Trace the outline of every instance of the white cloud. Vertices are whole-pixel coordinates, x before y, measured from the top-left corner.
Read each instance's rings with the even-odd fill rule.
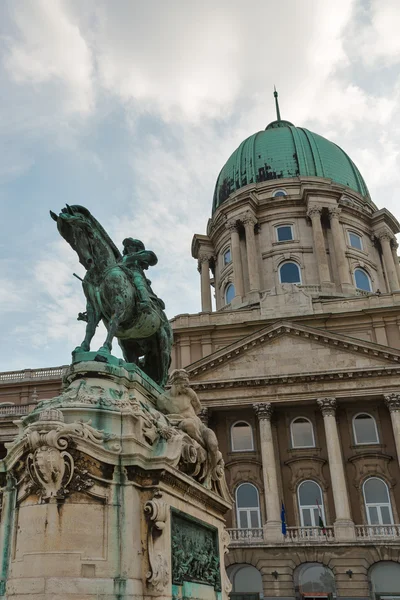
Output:
[[[36,0],[32,2],[9,3],[17,33],[8,37],[8,53],[4,60],[7,69],[13,79],[19,83],[31,83],[35,85],[51,82],[64,84],[59,96],[59,101],[67,110],[85,113],[93,109],[94,95],[92,82],[93,70],[91,50],[82,36],[74,15],[69,14],[68,3],[61,0]]]
[[[396,66],[399,54],[399,6],[397,1],[337,0],[334,4],[325,0],[250,0],[246,5],[236,0],[193,2],[182,0],[135,2],[128,0],[51,0],[8,2],[10,18],[3,42],[5,72],[0,85],[10,101],[1,107],[0,130],[3,135],[4,164],[0,171],[5,179],[23,180],[22,173],[29,169],[37,175],[42,153],[64,152],[59,161],[77,159],[87,167],[88,180],[70,178],[66,185],[73,201],[89,205],[118,245],[127,234],[142,238],[159,256],[159,264],[148,272],[156,293],[166,301],[168,315],[200,309],[199,277],[189,249],[193,233],[204,233],[211,210],[213,188],[218,172],[239,143],[274,119],[272,91],[274,82],[279,90],[282,116],[333,140],[347,151],[365,176],[376,204],[398,211],[396,193],[399,184],[400,122],[400,73]],[[79,263],[62,239],[51,250],[51,258],[32,252],[35,265],[29,287],[33,317],[29,323],[19,323],[19,335],[29,335],[37,348],[71,348],[83,338],[84,325],[75,321],[77,312],[84,309],[84,299],[79,282],[71,277]],[[43,189],[45,206],[53,206],[58,189],[39,184],[33,176],[33,193]],[[103,194],[84,196],[101,176],[107,185]],[[113,113],[125,135],[117,136],[106,120]],[[5,299],[14,299],[18,284],[13,280],[14,287],[4,288]],[[21,193],[29,196],[31,180]],[[15,146],[10,149],[8,139],[12,136]]]

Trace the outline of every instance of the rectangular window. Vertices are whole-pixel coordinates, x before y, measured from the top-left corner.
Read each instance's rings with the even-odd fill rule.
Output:
[[[363,250],[362,242],[362,238],[358,235],[354,233],[350,232],[349,233],[349,239],[351,247],[361,250]]]
[[[293,235],[292,226],[290,225],[283,225],[276,227],[276,229],[277,241],[280,242],[289,241],[293,240]]]

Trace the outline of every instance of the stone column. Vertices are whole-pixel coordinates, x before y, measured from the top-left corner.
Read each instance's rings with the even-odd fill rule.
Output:
[[[398,460],[400,465],[400,393],[391,393],[384,396],[385,402],[390,412],[394,437],[395,441]]]
[[[391,244],[393,259],[394,262],[397,275],[397,278],[400,284],[400,267],[399,258],[397,254],[397,250],[399,246],[398,242],[394,237]]]
[[[252,405],[255,411],[259,421],[259,426],[261,450],[263,479],[264,489],[265,504],[267,519],[265,530],[266,541],[277,541],[282,540],[280,513],[280,505],[275,453],[271,423],[271,419],[273,410],[271,403],[258,403]]]
[[[321,224],[321,217],[322,207],[316,206],[312,206],[308,208],[307,215],[312,221],[314,248],[316,255],[319,275],[320,285],[323,286],[327,284],[330,285],[331,283],[329,268],[326,252],[325,241]]]
[[[353,286],[346,254],[346,246],[342,228],[339,221],[341,210],[339,207],[333,207],[328,209],[329,213],[336,261],[341,288],[343,293],[347,293],[351,291],[354,293],[354,284]]]
[[[234,278],[234,283],[236,296],[244,297],[244,286],[242,266],[241,256],[239,235],[238,228],[239,227],[237,221],[231,220],[226,225],[230,232],[231,236],[231,244],[232,258]]]
[[[256,248],[256,244],[254,231],[254,227],[257,221],[255,217],[250,212],[243,215],[242,221],[245,228],[246,242],[247,256],[250,291],[259,291],[260,287],[258,264],[258,258]]]
[[[397,276],[397,272],[394,261],[393,256],[391,245],[391,241],[393,237],[389,231],[383,231],[378,234],[381,244],[382,250],[386,273],[387,274],[389,291],[393,292],[394,291],[399,289],[399,285]]]
[[[351,516],[349,499],[347,490],[345,474],[336,420],[335,414],[336,410],[336,399],[331,397],[318,399],[317,402],[320,407],[323,416],[331,480],[332,489],[334,500],[336,519],[334,523],[335,535],[336,539],[343,540],[355,538],[355,528]]]
[[[208,254],[199,254],[199,267],[201,275],[201,294],[202,312],[211,312],[212,310],[211,294],[210,275],[210,267],[209,262],[212,256]]]

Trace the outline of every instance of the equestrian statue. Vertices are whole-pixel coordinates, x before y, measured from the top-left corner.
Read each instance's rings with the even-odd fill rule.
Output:
[[[85,207],[77,205],[67,206],[57,215],[50,210],[51,217],[56,221],[58,230],[61,235],[78,254],[79,261],[87,271],[82,283],[87,303],[85,312],[79,313],[78,320],[86,321],[86,333],[83,342],[74,350],[73,355],[90,350],[90,344],[98,324],[102,320],[107,330],[107,337],[96,355],[95,360],[106,362],[111,354],[113,337],[116,337],[122,350],[125,361],[136,364],[161,387],[167,383],[172,343],[172,331],[164,310],[164,302],[156,296],[151,287],[151,283],[146,277],[144,271],[158,262],[155,253],[146,249],[142,241],[127,237],[123,242],[123,253],[120,252],[102,226]]]

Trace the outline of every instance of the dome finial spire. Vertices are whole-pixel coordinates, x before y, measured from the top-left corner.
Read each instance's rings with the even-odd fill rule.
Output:
[[[278,97],[278,93],[276,90],[275,84],[274,86],[274,91],[275,103],[276,107],[277,121],[281,121],[280,111],[279,106]]]

